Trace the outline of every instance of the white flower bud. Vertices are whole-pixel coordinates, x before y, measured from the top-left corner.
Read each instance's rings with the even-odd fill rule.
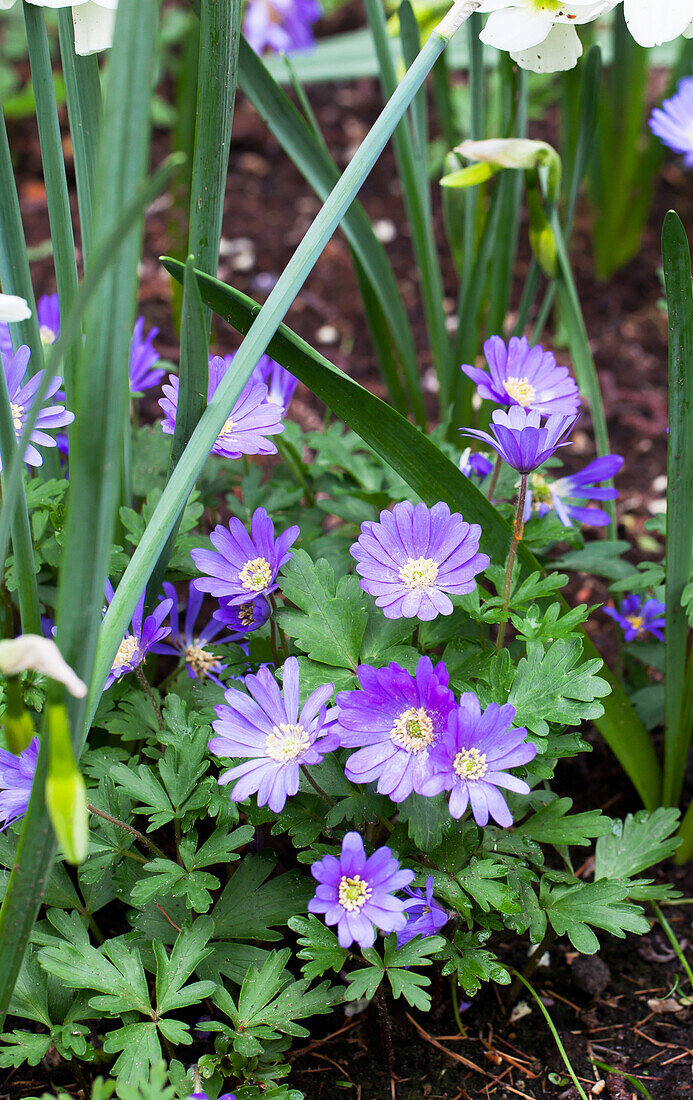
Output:
[[[26,670],[34,670],[63,684],[73,696],[80,698],[86,695],[87,687],[64,660],[55,642],[40,635],[27,634],[11,639],[0,641],[0,672],[6,677],[15,676]]]

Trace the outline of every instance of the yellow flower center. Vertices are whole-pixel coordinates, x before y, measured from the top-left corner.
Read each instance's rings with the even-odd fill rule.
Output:
[[[242,626],[247,627],[245,628],[252,626],[255,620],[253,606],[251,602],[240,605],[238,612],[239,620]]]
[[[39,330],[41,342],[43,346],[50,346],[56,341],[56,333],[49,327],[45,325],[41,325]]]
[[[530,484],[532,492],[532,501],[533,507],[540,504],[545,504],[552,508],[552,496],[550,488],[544,476],[536,473],[530,477]]]
[[[433,721],[423,708],[408,708],[397,717],[390,734],[390,738],[395,744],[409,752],[415,754],[429,747],[434,742]]]
[[[453,763],[453,769],[460,778],[467,780],[477,780],[483,778],[488,770],[488,765],[486,761],[486,755],[481,753],[476,747],[458,752]]]
[[[521,405],[527,407],[534,400],[536,391],[527,378],[513,377],[509,377],[504,383],[507,394]]]
[[[112,671],[116,672],[131,661],[138,651],[138,641],[136,637],[132,635],[127,635],[120,644],[114,661],[112,667]]]
[[[271,733],[267,736],[265,746],[266,755],[277,762],[286,764],[297,760],[310,746],[310,739],[308,733],[298,724],[281,724],[278,726],[274,726]]]
[[[216,671],[219,667],[220,663],[217,658],[195,642],[195,644],[188,646],[185,652],[185,663],[190,666],[198,678],[202,679],[210,672]]]
[[[218,442],[223,442],[224,438],[230,435],[235,426],[234,422],[232,420],[230,416],[225,422],[217,438]]]
[[[254,592],[259,592],[266,588],[271,582],[272,578],[272,570],[269,562],[262,557],[259,557],[248,561],[238,575],[242,585],[246,590]]]
[[[12,402],[11,401],[10,406],[15,432],[18,438],[20,437],[22,429],[22,421],[23,407]]]
[[[410,557],[399,571],[399,577],[408,589],[421,591],[428,588],[434,584],[438,574],[438,565],[434,560],[421,557],[416,560]]]
[[[359,911],[366,903],[371,896],[373,890],[358,874],[352,877],[342,876],[339,886],[339,903],[349,912]]]
[[[634,614],[626,617],[626,620],[635,630],[640,631],[643,625],[644,620],[641,616]]]

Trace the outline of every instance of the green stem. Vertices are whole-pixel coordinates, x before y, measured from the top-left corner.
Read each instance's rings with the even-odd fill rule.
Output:
[[[58,12],[58,25],[63,74],[65,81],[67,107],[70,125],[78,200],[83,256],[89,253],[92,216],[93,195],[96,165],[96,154],[101,111],[101,92],[98,61],[95,55],[80,57],[76,55],[74,45],[74,30],[71,10],[62,7]]]
[[[519,973],[513,972],[520,983],[526,987],[538,1005],[548,1025],[558,1050],[569,1074],[582,1100],[589,1100],[583,1089],[577,1077],[553,1022],[545,1006],[529,982]]]
[[[671,926],[663,914],[657,902],[653,901],[652,905],[657,918],[679,961],[686,974],[692,989],[693,989],[693,971],[675,934]]]
[[[161,731],[164,727],[164,721],[160,706],[148,681],[140,665],[136,669],[136,676],[149,700],[154,710],[158,726]]]
[[[332,806],[336,805],[335,801],[315,780],[307,767],[301,765],[301,772],[309,783],[320,796]]]
[[[495,491],[499,478],[502,467],[503,461],[500,455],[497,455],[495,464],[492,475],[491,481],[488,488],[487,495],[487,499],[492,502],[493,499],[493,495]]]
[[[44,14],[41,8],[25,1],[23,7],[36,108],[36,114],[47,201],[51,240],[60,308],[66,313],[72,309],[78,293],[78,281],[73,230],[52,68]],[[65,361],[65,385],[69,405],[73,404],[75,359],[81,347],[81,342],[73,344]]]
[[[167,858],[164,852],[151,840],[144,834],[132,826],[113,816],[91,804],[87,803],[87,807],[88,811],[115,826],[129,833],[137,839],[151,851],[155,856],[165,859]]]
[[[502,609],[501,613],[502,617],[499,625],[496,649],[498,653],[502,648],[509,616],[509,605],[513,570],[517,553],[517,549],[523,535],[524,525],[524,513],[528,481],[528,474],[522,473],[521,478],[512,536],[508,556],[504,584]]]

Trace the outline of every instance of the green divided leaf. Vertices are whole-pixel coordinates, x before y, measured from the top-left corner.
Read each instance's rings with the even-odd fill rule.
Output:
[[[613,823],[598,810],[569,815],[573,800],[567,798],[553,800],[524,821],[516,831],[541,844],[588,846],[594,837],[604,837],[611,831]]]
[[[283,609],[278,616],[279,623],[288,635],[296,640],[296,644],[314,660],[328,665],[355,670],[358,664],[361,645],[368,617],[365,605],[365,598],[356,577],[343,577],[335,589],[334,573],[331,566],[324,558],[314,563],[305,551],[298,549],[282,573],[282,595],[301,610]]]
[[[584,954],[594,954],[599,948],[599,941],[590,926],[600,928],[620,938],[624,938],[626,932],[642,933],[648,931],[649,924],[640,907],[626,901],[629,892],[627,884],[605,880],[592,883],[577,882],[567,886],[559,885],[550,890],[545,878],[542,882],[541,904],[553,929],[559,936],[566,934],[577,951]]]
[[[310,913],[308,917],[291,917],[288,922],[289,928],[297,934],[301,949],[298,953],[298,958],[306,960],[301,967],[304,977],[310,980],[320,976],[330,969],[337,973],[341,970],[348,957],[348,952],[339,947],[337,935],[314,915]]]
[[[672,835],[678,827],[679,809],[661,807],[651,813],[641,809],[635,815],[629,814],[624,821],[614,821],[609,835],[602,835],[596,845],[594,882],[602,879],[627,879],[671,857],[681,843],[680,839]]]
[[[516,707],[515,725],[525,727],[540,736],[548,736],[549,722],[565,726],[576,725],[585,720],[593,720],[604,714],[604,707],[596,700],[609,694],[610,688],[608,682],[597,675],[603,663],[599,658],[581,662],[582,646],[580,638],[559,639],[546,648],[538,643],[530,643],[526,657],[519,661],[508,701]]]
[[[458,931],[455,935],[452,943],[447,943],[443,953],[446,960],[442,971],[443,976],[454,975],[468,996],[472,996],[477,993],[483,982],[493,981],[504,986],[510,983],[510,974],[500,963],[495,955],[482,947],[492,933],[488,931],[470,933]]]
[[[215,925],[215,939],[279,940],[282,936],[273,926],[285,924],[289,917],[305,911],[308,902],[314,891],[311,883],[300,877],[287,873],[267,881],[274,868],[275,860],[266,856],[254,855],[245,857],[238,866],[213,909],[212,915]]]

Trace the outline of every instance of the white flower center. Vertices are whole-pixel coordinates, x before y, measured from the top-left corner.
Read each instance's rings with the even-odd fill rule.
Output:
[[[408,589],[420,591],[427,589],[435,583],[438,573],[438,565],[434,560],[421,557],[414,559],[410,557],[399,571],[399,577]]]
[[[461,779],[470,780],[477,780],[483,778],[488,770],[488,765],[486,761],[486,755],[481,753],[476,747],[458,752],[453,763],[453,768],[456,773]]]
[[[220,662],[215,656],[207,651],[197,643],[188,646],[185,652],[185,663],[190,666],[200,680],[210,673],[208,672],[216,671],[219,667]]]
[[[53,344],[56,339],[56,332],[46,325],[41,325],[39,330],[41,342],[43,346],[48,346]]]
[[[254,592],[259,592],[266,588],[271,583],[272,577],[272,571],[270,563],[262,557],[260,557],[247,561],[238,575],[242,585],[246,590]]]
[[[507,394],[521,405],[526,407],[530,405],[535,398],[536,391],[527,378],[513,377],[508,377],[504,384]]]
[[[338,899],[343,908],[350,912],[359,911],[366,903],[372,895],[372,888],[358,874],[352,877],[342,876],[340,881]]]
[[[114,661],[112,667],[112,671],[116,672],[131,661],[138,651],[138,641],[136,637],[132,635],[127,635],[120,644]]]
[[[217,438],[217,442],[223,442],[224,438],[230,435],[235,426],[234,422],[232,420],[230,416],[225,422]]]
[[[18,439],[20,437],[22,429],[22,421],[23,407],[12,402],[11,401],[10,405],[14,428]]]
[[[282,724],[274,727],[266,739],[265,748],[266,755],[271,759],[283,764],[290,763],[298,759],[310,746],[310,737],[304,728],[297,724]]]
[[[398,716],[390,732],[390,739],[399,747],[411,753],[417,754],[430,746],[435,739],[432,719],[423,708],[409,708]]]
[[[638,615],[634,614],[625,617],[627,622],[637,631],[640,632],[644,621],[642,617]]]

